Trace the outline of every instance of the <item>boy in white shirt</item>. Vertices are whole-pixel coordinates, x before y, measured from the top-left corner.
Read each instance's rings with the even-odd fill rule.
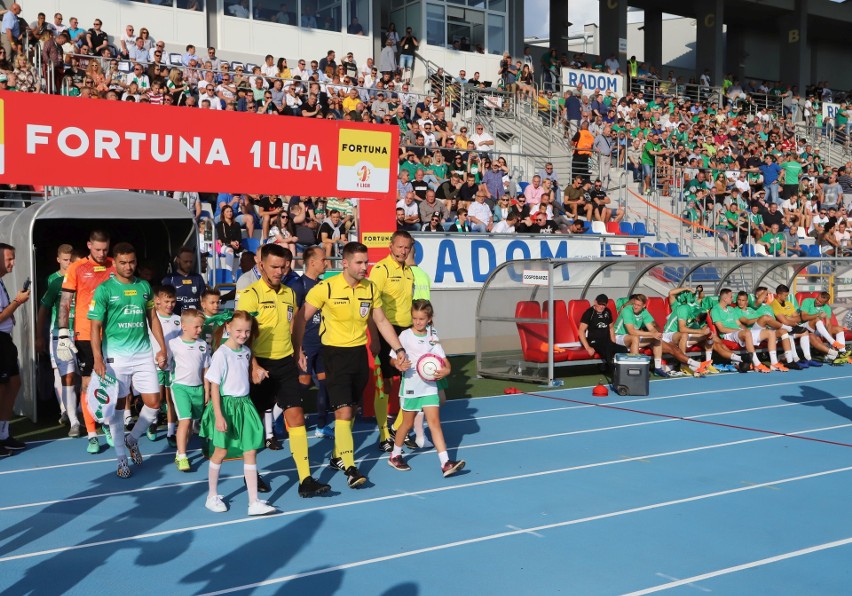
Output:
[[[178,470],[186,472],[191,471],[186,452],[192,420],[201,420],[204,407],[209,398],[204,376],[210,365],[210,351],[206,341],[199,339],[205,319],[204,313],[192,308],[183,310],[180,319],[181,336],[172,338],[169,342],[170,362],[174,372],[174,381],[172,385],[172,397],[178,424],[176,445],[177,449],[175,461]]]
[[[174,314],[174,310],[176,303],[176,290],[174,286],[164,285],[157,289],[155,297],[155,310],[162,327],[167,362],[170,362],[169,343],[171,339],[179,336],[181,332],[180,317]],[[162,402],[167,408],[167,439],[170,446],[174,446],[175,424],[176,420],[173,405],[171,401],[171,390],[173,369],[170,365],[164,370],[158,368],[158,377]],[[153,334],[149,330],[149,336],[153,352],[153,359],[161,349]],[[156,422],[148,430],[148,438],[152,440],[156,439]]]

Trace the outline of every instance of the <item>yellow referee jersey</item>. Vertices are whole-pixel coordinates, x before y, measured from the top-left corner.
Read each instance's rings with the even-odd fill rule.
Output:
[[[410,327],[412,323],[411,311],[413,298],[414,280],[414,275],[410,267],[399,264],[389,255],[376,264],[371,271],[369,278],[375,284],[380,295],[382,307],[389,321],[394,325],[402,327]]]
[[[291,326],[292,320],[297,310],[295,294],[291,288],[282,283],[277,292],[269,286],[264,280],[260,279],[240,292],[238,298],[238,306],[240,310],[258,313],[256,317],[259,327],[259,336],[252,346],[253,353],[258,357],[270,359],[281,359],[294,353],[291,335]]]
[[[366,279],[362,280],[353,288],[346,281],[344,275],[340,274],[318,284],[309,291],[305,299],[307,303],[322,311],[322,321],[320,329],[320,338],[323,345],[338,347],[356,347],[367,344],[367,324],[372,310],[382,306],[379,294],[374,283]]]
[[[776,298],[770,305],[776,317],[783,315],[792,317],[796,315],[797,311],[797,306],[793,298],[789,297],[783,306],[780,303]]]

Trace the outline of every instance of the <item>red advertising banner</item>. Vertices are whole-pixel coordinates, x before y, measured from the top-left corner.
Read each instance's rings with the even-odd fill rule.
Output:
[[[108,188],[296,195],[396,199],[398,136],[396,127],[342,121],[287,117],[63,97],[28,93],[0,92],[0,183]],[[395,208],[389,204],[391,219]]]

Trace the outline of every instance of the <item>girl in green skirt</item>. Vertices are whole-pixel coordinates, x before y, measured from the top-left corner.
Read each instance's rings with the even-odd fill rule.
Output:
[[[210,401],[203,415],[200,436],[209,438],[214,448],[209,461],[208,483],[209,489],[205,507],[214,512],[224,512],[229,509],[217,492],[219,472],[222,463],[230,449],[243,451],[244,473],[249,500],[248,515],[263,515],[278,511],[264,501],[258,500],[256,452],[263,444],[264,438],[263,424],[249,396],[251,380],[250,374],[252,355],[249,345],[251,339],[257,335],[257,323],[246,311],[236,310],[223,327],[217,328],[215,344],[220,344],[224,330],[228,333],[228,338],[213,354],[205,379],[210,385]]]

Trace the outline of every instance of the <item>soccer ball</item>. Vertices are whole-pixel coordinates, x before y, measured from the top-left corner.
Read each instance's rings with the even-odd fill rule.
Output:
[[[433,354],[425,354],[419,358],[416,365],[416,372],[424,381],[434,381],[436,378],[436,374],[439,369],[443,368],[446,364],[443,358]]]

